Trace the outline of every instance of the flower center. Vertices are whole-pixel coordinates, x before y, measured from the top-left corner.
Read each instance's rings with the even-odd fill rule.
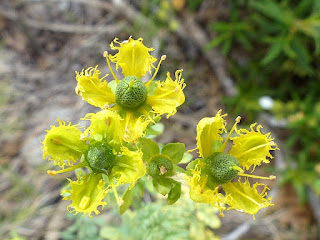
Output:
[[[228,154],[219,152],[215,153],[206,159],[209,166],[209,174],[220,184],[226,183],[232,180],[236,177],[237,177],[239,170],[236,170],[240,165],[239,161],[234,157]]]
[[[171,172],[173,168],[173,164],[172,164],[171,160],[166,157],[162,155],[157,155],[152,158],[149,165],[149,172],[152,177],[158,177],[162,175],[164,175]]]
[[[113,166],[114,161],[115,157],[112,150],[112,147],[105,143],[97,142],[98,143],[91,144],[88,151],[86,155],[86,159],[91,168],[95,170],[107,170],[111,167]]]
[[[126,109],[133,110],[137,108],[142,105],[145,101],[147,97],[147,90],[145,85],[144,84],[138,77],[134,76],[128,76],[124,78],[117,84],[116,91],[116,99],[117,103],[121,105],[122,107]]]

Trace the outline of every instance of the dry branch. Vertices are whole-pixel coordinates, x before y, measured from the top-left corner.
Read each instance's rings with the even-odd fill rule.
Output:
[[[94,25],[69,24],[61,23],[56,23],[44,22],[38,21],[33,19],[20,16],[16,11],[7,9],[5,10],[0,7],[0,15],[3,17],[12,21],[20,21],[20,23],[28,27],[32,28],[45,30],[57,32],[70,33],[82,34],[95,33],[108,33],[113,34],[119,31],[124,28],[125,24],[121,23],[116,24],[114,23],[107,25],[100,26]]]

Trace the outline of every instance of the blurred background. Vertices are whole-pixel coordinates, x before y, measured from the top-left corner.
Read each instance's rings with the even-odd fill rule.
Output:
[[[147,239],[290,239],[319,239],[320,223],[320,0],[314,0],[162,0],[1,0],[0,5],[0,231],[0,239],[130,239],[134,240]],[[185,89],[186,101],[179,109],[178,113],[168,119],[163,118],[164,132],[157,140],[163,143],[179,141],[186,144],[187,150],[195,147],[196,125],[201,118],[214,116],[219,109],[228,114],[228,121],[231,125],[237,115],[242,117],[241,127],[248,127],[250,123],[259,122],[263,127],[263,133],[271,132],[281,150],[273,153],[275,157],[268,166],[256,168],[261,174],[276,175],[278,180],[268,182],[275,205],[258,213],[254,222],[252,217],[232,210],[225,212],[225,218],[219,218],[216,210],[203,204],[195,204],[189,200],[187,194],[173,206],[167,206],[163,200],[154,190],[147,179],[142,179],[141,184],[147,187],[141,201],[135,201],[130,211],[119,217],[113,196],[108,195],[108,205],[101,214],[91,219],[67,213],[66,208],[69,203],[61,200],[60,191],[67,183],[66,177],[74,178],[74,174],[51,177],[46,174],[46,169],[53,169],[52,163],[42,158],[41,142],[47,129],[57,123],[56,118],[76,124],[86,113],[99,111],[75,94],[75,71],[98,65],[103,73],[110,73],[102,55],[105,50],[110,51],[109,43],[116,37],[125,41],[131,34],[134,39],[142,37],[146,46],[154,48],[153,55],[159,59],[164,53],[168,57],[163,63],[157,78],[164,79],[168,70],[172,75],[177,69],[184,69],[183,76],[187,85]]]

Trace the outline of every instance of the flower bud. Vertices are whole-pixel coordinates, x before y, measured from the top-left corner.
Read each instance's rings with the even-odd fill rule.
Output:
[[[164,175],[171,172],[173,168],[173,165],[171,160],[165,156],[163,155],[158,155],[154,157],[153,157],[150,162],[149,165],[149,174],[153,177],[158,177],[162,175]]]

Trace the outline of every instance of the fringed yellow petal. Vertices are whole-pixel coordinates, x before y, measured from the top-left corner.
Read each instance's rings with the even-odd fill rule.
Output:
[[[103,110],[95,114],[91,113],[87,114],[83,119],[84,120],[89,120],[91,121],[91,125],[86,129],[83,135],[84,138],[90,134],[90,136],[98,141],[105,140],[108,142],[112,141],[112,140],[118,143],[120,143],[121,142],[124,135],[124,129],[122,126],[122,119],[119,114],[109,110]]]
[[[182,79],[182,70],[177,70],[175,74],[175,81],[173,81],[171,77],[169,72],[167,73],[167,77],[165,82],[158,82],[158,85],[153,95],[152,96],[148,96],[147,100],[147,104],[150,105],[155,113],[160,115],[167,114],[167,118],[173,115],[177,112],[177,107],[181,105],[185,100],[185,96],[183,90],[185,87],[184,79]]]
[[[223,216],[222,212],[226,209],[224,206],[225,200],[226,202],[226,197],[219,193],[219,185],[216,186],[213,190],[206,185],[207,181],[207,176],[203,175],[201,175],[201,171],[199,166],[197,164],[195,168],[192,172],[193,176],[191,177],[187,176],[186,179],[187,182],[190,187],[190,198],[194,201],[200,203],[206,203],[211,205],[219,209],[221,214]]]
[[[70,181],[69,185],[71,188],[71,190],[65,190],[60,195],[69,194],[71,195],[64,197],[63,200],[71,200],[72,202],[67,208],[69,212],[77,214],[82,212],[84,217],[87,213],[90,218],[93,211],[97,215],[101,212],[97,208],[100,206],[104,207],[107,203],[103,201],[105,197],[110,190],[110,188],[104,189],[106,182],[102,178],[102,174],[96,174],[92,173],[82,177],[78,177],[78,181],[72,181],[68,179]]]
[[[208,157],[212,155],[212,144],[216,141],[223,141],[223,139],[220,135],[226,130],[225,125],[226,127],[226,122],[224,118],[227,114],[221,115],[221,109],[216,115],[215,117],[209,118],[204,118],[200,120],[197,126],[197,148],[199,149],[199,153],[201,157]]]
[[[106,81],[104,81],[104,77],[99,79],[100,72],[96,67],[94,68],[89,68],[80,72],[76,72],[77,85],[75,89],[75,92],[90,104],[91,104],[97,107],[104,108],[110,104],[116,103],[115,96],[111,90]]]
[[[142,38],[135,40],[130,37],[128,40],[121,42],[120,43],[116,37],[110,45],[111,49],[118,50],[118,53],[113,56],[110,55],[110,61],[116,63],[116,70],[120,66],[125,77],[126,76],[136,76],[140,78],[148,72],[151,74],[151,67],[153,67],[153,64],[157,59],[150,55],[149,52],[155,50],[152,48],[148,48],[144,46]],[[114,46],[114,43],[120,46]]]
[[[256,183],[251,187],[247,178],[243,184],[239,178],[239,182],[230,182],[222,185],[224,190],[230,196],[226,203],[231,207],[227,210],[234,209],[248,213],[254,216],[260,209],[268,207],[273,205],[271,202],[272,198],[267,196],[267,192],[268,188],[265,184]],[[261,193],[258,193],[257,188],[260,185],[265,186]]]
[[[230,139],[234,142],[229,154],[237,158],[242,166],[247,170],[253,165],[254,167],[259,166],[261,162],[268,163],[270,161],[266,158],[274,158],[270,153],[271,150],[279,149],[276,143],[273,142],[273,138],[271,138],[270,133],[265,134],[265,135],[260,132],[261,126],[262,125],[258,125],[255,130],[256,123],[250,126],[251,130],[249,131],[245,129],[236,130],[239,136]]]
[[[125,119],[122,123],[125,130],[124,139],[127,142],[135,142],[139,140],[139,138],[143,137],[145,133],[146,132],[144,132],[146,128],[151,121],[151,119],[144,117],[146,116],[142,116],[136,117],[134,113],[135,112],[127,111],[126,114]]]
[[[130,184],[130,187],[133,187],[136,181],[142,177],[146,174],[146,167],[142,159],[142,152],[138,151],[131,151],[127,148],[122,146],[121,151],[121,155],[116,156],[116,163],[112,170],[111,174],[113,179],[117,182],[115,186],[118,186],[124,184]]]
[[[51,126],[51,129],[47,131],[44,141],[42,142],[43,146],[42,145],[43,153],[43,158],[48,157],[48,160],[54,161],[54,164],[63,167],[66,163],[63,161],[65,160],[69,161],[67,165],[71,165],[75,162],[81,157],[82,153],[87,147],[86,142],[81,140],[80,139],[81,132],[77,125],[71,125],[71,123],[67,124],[65,122],[58,119],[59,127]]]

